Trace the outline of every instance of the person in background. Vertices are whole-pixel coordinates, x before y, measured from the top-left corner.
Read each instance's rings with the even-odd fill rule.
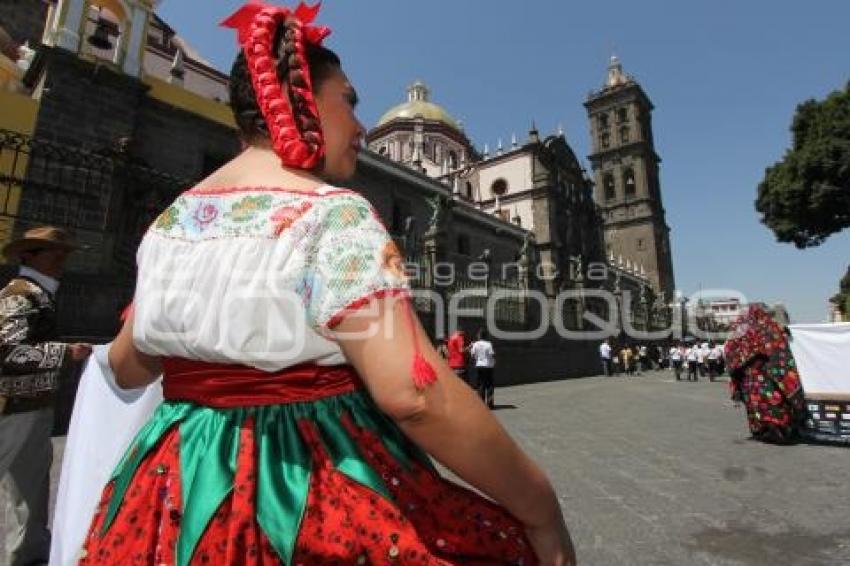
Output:
[[[609,339],[600,343],[599,350],[600,359],[603,370],[605,376],[612,376],[612,350]]]
[[[622,359],[624,370],[626,376],[630,376],[634,374],[634,362],[635,355],[633,349],[630,345],[625,345],[621,351]]]
[[[468,347],[465,334],[462,330],[458,329],[453,332],[448,341],[447,346],[448,355],[447,360],[449,366],[461,380],[472,386],[472,382],[468,374],[467,365],[467,353]]]
[[[675,343],[669,350],[669,358],[677,381],[681,381],[681,376],[683,365],[683,354],[681,344]]]
[[[447,340],[444,338],[440,338],[437,342],[436,349],[437,353],[445,360],[447,360],[449,354],[447,344]]]
[[[650,370],[650,360],[649,351],[648,347],[644,343],[638,347],[638,353],[639,371],[645,372]]]
[[[493,345],[489,340],[487,331],[484,328],[478,331],[478,339],[470,346],[470,353],[475,367],[476,377],[478,385],[479,395],[489,408],[494,408],[494,377],[495,355]]]
[[[698,344],[694,343],[687,350],[685,358],[686,357],[688,372],[688,381],[698,381],[699,363],[700,348]]]
[[[51,439],[53,424],[53,397],[64,369],[85,360],[92,350],[88,344],[69,344],[56,341],[56,309],[55,296],[69,256],[77,247],[67,230],[52,226],[40,226],[26,231],[22,237],[8,244],[2,251],[8,260],[21,262],[19,272],[0,292],[0,432],[0,468],[6,500],[7,557],[3,563],[13,566],[47,563],[50,545],[50,534],[47,526],[50,470],[53,455]]]

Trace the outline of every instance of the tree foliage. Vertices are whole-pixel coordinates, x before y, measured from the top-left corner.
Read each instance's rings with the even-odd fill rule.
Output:
[[[819,245],[829,236],[850,226],[850,82],[843,91],[835,91],[822,101],[809,100],[799,105],[792,123],[793,144],[782,160],[767,168],[763,180],[758,187],[758,195],[755,206],[762,216],[762,222],[772,230],[780,242],[792,242],[800,249]]]
[[[850,316],[850,266],[848,266],[847,272],[840,281],[839,286],[839,292],[829,300],[836,305],[840,313],[845,317]]]

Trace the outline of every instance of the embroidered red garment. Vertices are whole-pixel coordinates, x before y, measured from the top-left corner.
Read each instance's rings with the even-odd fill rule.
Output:
[[[310,448],[314,462],[308,499],[293,558],[294,565],[365,564],[401,564],[493,566],[499,564],[538,564],[520,524],[504,510],[464,488],[446,481],[434,472],[418,464],[407,471],[398,464],[377,437],[359,428],[346,416],[342,423],[361,447],[364,458],[384,479],[395,501],[391,501],[336,471],[326,454],[319,433],[308,419],[300,422],[300,432]],[[104,537],[98,536],[112,490],[111,485],[106,489],[81,556],[80,565],[175,564],[174,550],[182,518],[179,443],[179,428],[173,428],[141,466],[114,523]],[[242,426],[233,489],[213,517],[193,553],[191,564],[239,566],[268,566],[282,563],[255,519],[256,477],[256,445],[250,418]]]

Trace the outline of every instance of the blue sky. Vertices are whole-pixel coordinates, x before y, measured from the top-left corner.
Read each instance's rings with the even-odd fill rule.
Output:
[[[687,294],[702,288],[733,288],[752,300],[784,301],[794,322],[819,322],[826,317],[827,301],[850,262],[850,229],[815,249],[802,250],[776,242],[771,232],[760,223],[752,204],[765,167],[780,159],[790,143],[789,126],[797,103],[809,98],[821,98],[850,81],[850,37],[845,26],[850,19],[850,3],[843,0],[774,0],[730,1],[611,0],[607,2],[431,0],[425,3],[396,0],[325,0],[319,21],[335,30],[327,44],[338,52],[361,97],[360,118],[371,127],[385,110],[404,99],[406,86],[419,77],[431,87],[433,99],[461,120],[474,144],[494,147],[499,137],[507,144],[514,132],[522,139],[534,119],[542,132],[551,133],[562,123],[569,143],[580,157],[588,154],[589,128],[583,103],[589,90],[602,86],[609,56],[615,52],[655,103],[654,130],[661,166],[662,190],[672,242],[677,287]],[[242,3],[234,1],[199,2],[164,0],[158,13],[218,68],[227,72],[235,52],[235,37],[215,25]]]

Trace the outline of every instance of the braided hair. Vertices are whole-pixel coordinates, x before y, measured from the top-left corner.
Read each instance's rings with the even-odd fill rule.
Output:
[[[314,111],[315,105],[307,104],[308,97],[319,88],[322,82],[341,66],[340,58],[329,48],[303,41],[303,53],[299,53],[296,38],[300,32],[294,18],[287,18],[286,22],[278,27],[274,41],[274,50],[277,55],[275,66],[278,81],[283,85],[290,102],[295,123],[305,142],[317,144],[321,139],[321,126],[319,118]],[[229,87],[230,105],[242,138],[248,143],[255,143],[260,140],[269,138],[270,132],[258,102],[245,52],[240,48],[231,70]],[[307,74],[303,68],[306,58]]]

